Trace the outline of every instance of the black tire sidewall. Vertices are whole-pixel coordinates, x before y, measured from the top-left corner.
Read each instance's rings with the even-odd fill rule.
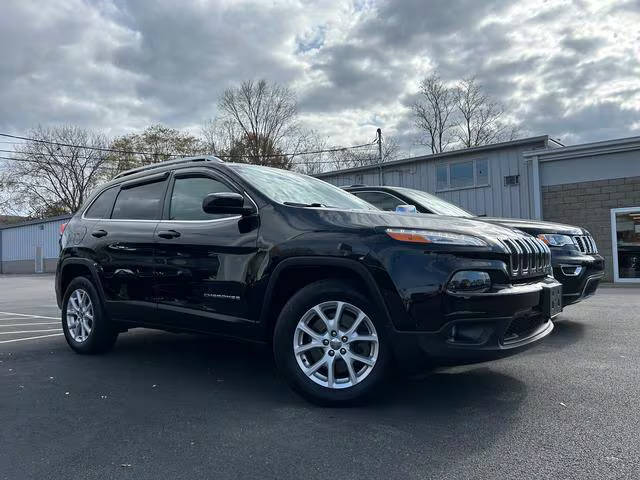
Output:
[[[325,406],[333,406],[348,405],[362,401],[369,397],[386,376],[390,360],[390,355],[385,327],[384,318],[374,302],[370,301],[353,285],[347,282],[335,280],[322,280],[307,286],[296,293],[286,304],[280,313],[275,327],[273,345],[276,364],[292,389],[312,402]],[[300,368],[293,352],[293,337],[298,321],[311,307],[326,301],[343,301],[353,304],[366,313],[376,328],[379,344],[378,358],[373,369],[364,380],[352,387],[341,389],[330,389],[317,384],[307,377]]]
[[[106,316],[99,296],[92,282],[85,277],[77,277],[71,281],[63,297],[62,312],[62,326],[66,341],[71,348],[78,353],[88,354],[93,353],[101,353],[111,348],[117,336],[117,332],[112,328]],[[84,342],[80,343],[74,340],[71,336],[67,325],[66,314],[69,301],[71,294],[76,290],[80,288],[87,292],[92,302],[94,318],[93,317],[92,328],[88,338]]]

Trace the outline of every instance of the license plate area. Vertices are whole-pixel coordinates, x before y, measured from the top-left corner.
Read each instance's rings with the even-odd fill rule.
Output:
[[[553,318],[563,311],[562,302],[562,285],[556,285],[550,286],[544,285],[542,293],[542,305],[541,305],[543,314],[548,318]]]

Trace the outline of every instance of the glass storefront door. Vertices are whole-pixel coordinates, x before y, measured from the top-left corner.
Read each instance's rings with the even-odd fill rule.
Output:
[[[614,278],[616,282],[640,282],[640,207],[635,208],[626,208],[612,209],[611,214],[614,273]]]

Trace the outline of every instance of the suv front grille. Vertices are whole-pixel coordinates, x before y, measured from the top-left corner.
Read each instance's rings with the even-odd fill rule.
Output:
[[[551,253],[547,245],[538,239],[533,237],[512,237],[499,239],[499,240],[508,253],[510,258],[510,274],[512,278],[525,278],[545,275],[550,271],[551,259]]]
[[[581,236],[573,236],[573,240],[576,245],[580,251],[580,252],[590,254],[598,252],[595,242],[591,236],[587,235]]]

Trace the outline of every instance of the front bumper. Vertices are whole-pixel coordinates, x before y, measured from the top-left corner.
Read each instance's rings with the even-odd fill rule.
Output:
[[[562,255],[552,254],[552,262],[554,277],[563,284],[563,307],[578,302],[595,294],[600,282],[604,275],[604,258],[597,254],[587,255]]]
[[[552,278],[548,277],[537,282],[526,284],[505,286],[489,293],[461,294],[448,294],[455,305],[454,314],[436,331],[399,331],[395,329],[392,333],[396,358],[403,368],[410,371],[419,369],[426,365],[457,365],[481,362],[506,357],[529,349],[552,332],[554,324],[545,312],[545,303],[549,297],[544,290],[561,285]]]

